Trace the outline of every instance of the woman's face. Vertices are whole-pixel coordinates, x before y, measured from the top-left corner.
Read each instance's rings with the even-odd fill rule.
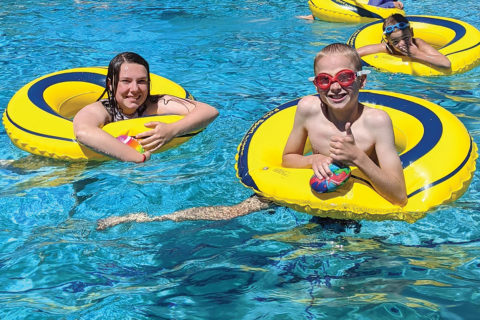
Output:
[[[119,75],[119,79],[116,90],[115,97],[118,106],[125,115],[133,114],[145,101],[148,95],[149,87],[148,76],[146,68],[142,65],[134,63],[128,63],[126,62],[121,65]]]

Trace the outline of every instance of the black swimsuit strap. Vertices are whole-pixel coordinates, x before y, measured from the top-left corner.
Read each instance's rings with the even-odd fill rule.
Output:
[[[119,110],[116,106],[112,106],[109,101],[106,99],[104,100],[100,100],[100,101],[110,116],[112,122],[129,119],[132,118],[132,117],[128,117]],[[133,115],[133,117],[140,117],[143,116],[143,115],[147,108],[147,105],[144,103],[137,109]]]

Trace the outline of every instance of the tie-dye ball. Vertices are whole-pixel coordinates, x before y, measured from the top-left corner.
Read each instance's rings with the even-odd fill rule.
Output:
[[[340,166],[336,164],[330,164],[329,168],[332,172],[334,174],[327,179],[319,178],[315,175],[312,176],[310,180],[310,185],[313,190],[318,193],[322,193],[334,191],[341,186],[347,181],[351,174],[351,169],[347,166]]]

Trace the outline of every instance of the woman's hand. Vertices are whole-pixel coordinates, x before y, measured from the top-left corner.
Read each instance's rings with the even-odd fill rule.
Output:
[[[152,153],[167,143],[175,137],[174,126],[170,124],[159,122],[149,122],[145,124],[145,127],[153,129],[136,135],[144,149]]]

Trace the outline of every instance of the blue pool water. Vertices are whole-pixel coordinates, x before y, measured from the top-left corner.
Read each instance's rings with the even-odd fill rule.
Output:
[[[1,114],[15,92],[31,80],[48,73],[74,67],[106,65],[118,51],[136,51],[149,60],[152,71],[180,83],[198,99],[218,107],[221,116],[202,133],[177,149],[153,156],[153,160],[141,165],[113,161],[96,164],[68,163],[29,155],[14,146],[0,125],[0,319],[10,319],[424,319],[477,319],[480,306],[480,180],[477,172],[466,194],[457,202],[442,206],[415,223],[362,221],[345,225],[313,219],[309,215],[284,208],[259,212],[229,221],[207,222],[124,224],[100,233],[95,228],[97,219],[139,211],[160,215],[188,207],[236,203],[251,195],[236,179],[234,168],[237,144],[254,121],[276,105],[315,92],[310,82],[313,55],[329,42],[344,41],[360,26],[298,20],[295,16],[309,13],[307,1],[179,1],[5,0],[0,8]],[[480,141],[480,67],[458,76],[427,78],[373,72],[369,75],[367,88],[390,90],[421,97],[441,105],[460,117],[478,145]],[[404,0],[408,14],[430,14],[462,19],[480,29],[478,1],[445,2]]]

